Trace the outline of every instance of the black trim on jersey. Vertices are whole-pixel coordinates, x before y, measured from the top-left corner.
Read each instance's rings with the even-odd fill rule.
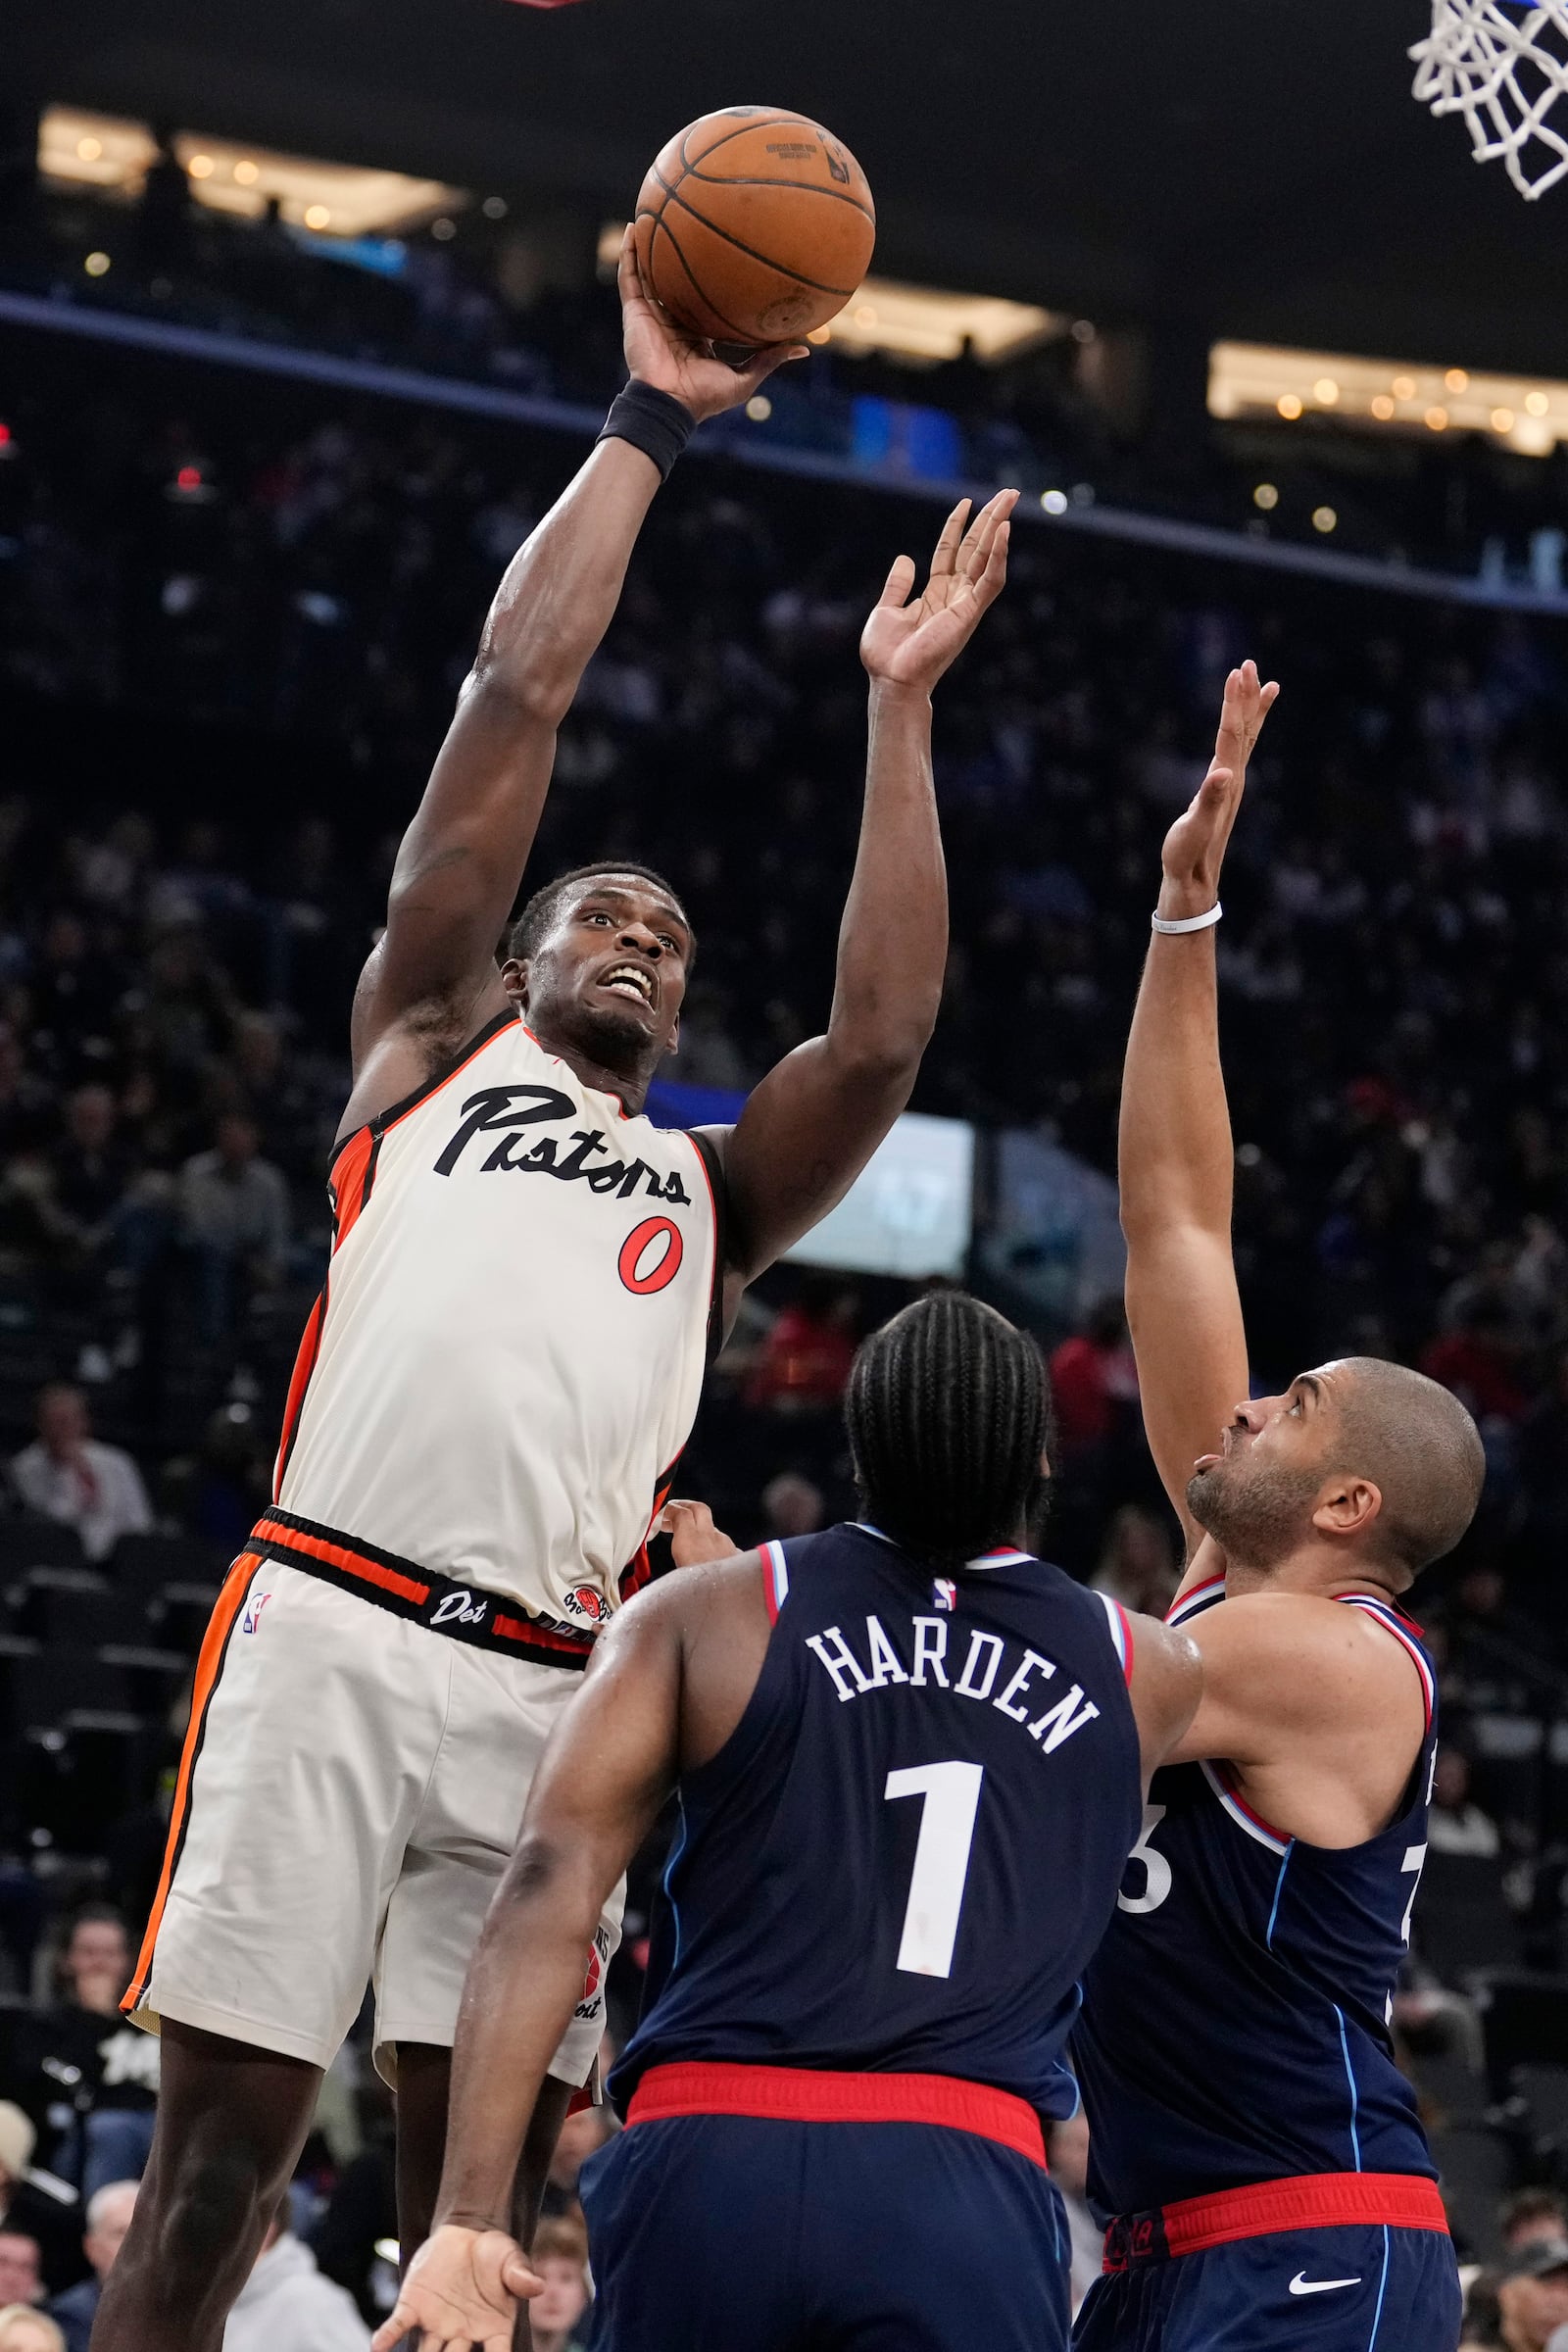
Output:
[[[517,1010],[509,1004],[427,1077],[420,1085],[375,1116],[359,1122],[355,1128],[340,1132],[333,1145],[331,1158],[333,1166],[352,1137],[368,1128],[373,1137],[372,1156],[367,1172],[364,1196],[368,1199],[380,1141],[385,1131],[422,1102],[456,1074],[463,1064],[506,1027],[519,1022]]]
[[[575,1673],[585,1669],[596,1636],[530,1611],[513,1596],[431,1570],[367,1542],[274,1505],[256,1524],[247,1546],[262,1557],[271,1557],[410,1622],[472,1645]],[[354,1567],[355,1557],[415,1589],[402,1592]],[[327,1559],[308,1543],[345,1556]]]
[[[729,1240],[733,1223],[722,1157],[711,1138],[696,1130],[684,1130],[699,1153],[711,1190],[715,1219],[713,1270],[707,1335],[707,1365],[710,1369],[724,1343],[724,1286],[729,1267]],[[678,1454],[670,1474],[680,1461]]]

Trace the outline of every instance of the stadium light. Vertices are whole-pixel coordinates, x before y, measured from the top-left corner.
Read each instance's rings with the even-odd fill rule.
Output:
[[[1209,356],[1208,413],[1218,418],[1331,416],[1341,425],[1403,432],[1480,431],[1526,456],[1546,457],[1560,438],[1568,439],[1568,383],[1363,357],[1225,342],[1214,345]]]

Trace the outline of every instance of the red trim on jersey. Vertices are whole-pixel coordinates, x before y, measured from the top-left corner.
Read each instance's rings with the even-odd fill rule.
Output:
[[[1434,1717],[1435,1677],[1420,1644],[1420,1628],[1405,1629],[1412,1625],[1383,1597],[1362,1593],[1345,1593],[1336,1596],[1343,1604],[1356,1606],[1362,1615],[1377,1623],[1405,1650],[1416,1668],[1422,1690],[1426,1731],[1430,1734]]]
[[[1271,1838],[1287,1845],[1296,1842],[1294,1837],[1273,1825],[1243,1797],[1236,1787],[1233,1775],[1228,1767],[1216,1762],[1210,1768],[1223,1784],[1226,1795],[1253,1823]]]
[[[287,1552],[302,1552],[376,1586],[419,1606],[429,1598],[430,1585],[392,1570],[344,1545],[315,1536],[269,1517],[262,1518],[252,1532],[252,1544],[262,1547],[275,1546]]]
[[[306,1395],[318,1357],[328,1297],[329,1281],[324,1284],[313,1306],[300,1342],[289,1384],[272,1485],[272,1500],[277,1500],[295,1443]]]
[[[1103,2268],[1108,2274],[1248,2238],[1305,2229],[1366,2224],[1448,2233],[1448,2223],[1436,2182],[1425,2177],[1364,2173],[1299,2176],[1184,2200],[1149,2212],[1119,2217],[1106,2232]]]
[[[334,1251],[341,1246],[358,1219],[369,1196],[373,1166],[379,1140],[371,1126],[366,1126],[353,1133],[335,1158],[328,1179],[334,1206]]]
[[[1197,1597],[1226,1584],[1226,1572],[1220,1572],[1179,1592],[1167,1612],[1165,1623],[1173,1623],[1177,1611],[1183,1609]]]
[[[1125,1683],[1130,1690],[1133,1677],[1135,1653],[1135,1642],[1131,1620],[1128,1612],[1119,1601],[1113,1601],[1122,1627],[1124,1642],[1123,1670]]]
[[[942,2075],[825,2072],[812,2069],[715,2063],[677,2063],[652,2068],[637,2085],[626,2116],[626,2127],[688,2116],[723,2114],[799,2123],[919,2123],[962,2131],[1011,2148],[1045,2170],[1046,2156],[1040,2116],[1025,2100],[987,2085]]]

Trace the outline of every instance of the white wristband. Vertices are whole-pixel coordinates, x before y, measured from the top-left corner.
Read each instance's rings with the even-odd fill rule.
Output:
[[[1222,917],[1222,906],[1217,902],[1210,909],[1194,917],[1178,919],[1163,919],[1155,912],[1151,918],[1153,931],[1165,935],[1180,935],[1198,932],[1215,926]]]

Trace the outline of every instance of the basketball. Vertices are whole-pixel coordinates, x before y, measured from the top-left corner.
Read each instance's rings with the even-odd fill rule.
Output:
[[[875,233],[874,206],[864,172],[848,149],[815,122],[786,110],[757,106],[725,109],[700,118],[669,142],[655,161],[641,188],[635,220],[636,251],[644,283],[676,321],[699,337],[755,347],[801,337],[827,323],[857,291],[870,263]]]

